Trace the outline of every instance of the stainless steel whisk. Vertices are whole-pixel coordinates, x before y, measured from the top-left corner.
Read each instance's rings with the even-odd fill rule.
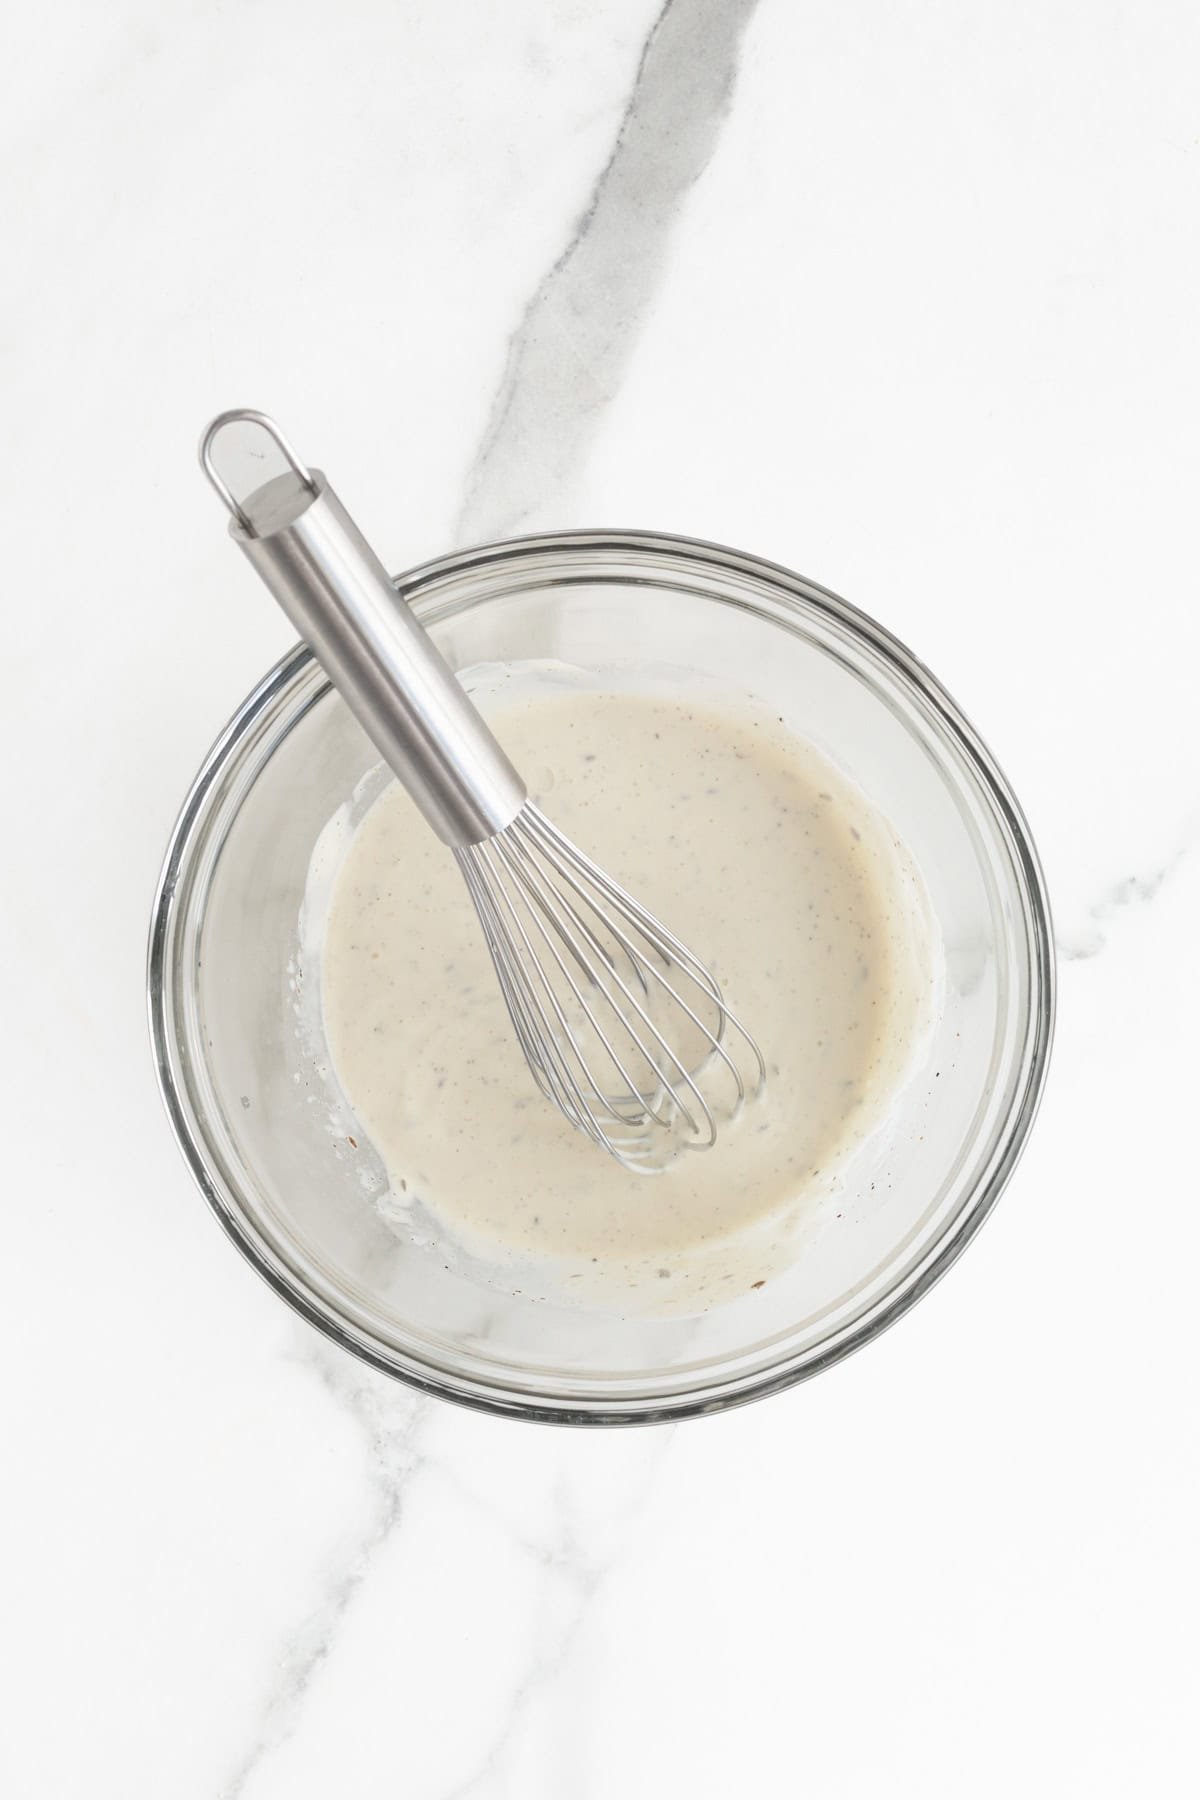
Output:
[[[232,514],[230,531],[384,758],[456,858],[476,909],[517,1039],[537,1086],[575,1127],[628,1167],[653,1173],[682,1148],[708,1149],[717,1139],[718,1120],[731,1117],[766,1080],[763,1054],[724,1002],[719,983],[694,954],[544,816],[493,735],[320,472],[304,465],[272,418],[245,409],[220,414],[200,444],[202,468]],[[239,500],[213,464],[218,434],[233,424],[255,426],[273,440],[287,467]]]

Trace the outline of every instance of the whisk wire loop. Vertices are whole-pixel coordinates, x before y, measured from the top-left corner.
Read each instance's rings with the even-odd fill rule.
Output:
[[[686,946],[527,801],[510,826],[489,840],[454,851],[484,932],[515,1034],[538,1088],[576,1127],[627,1166],[643,1171],[661,1168],[679,1148],[708,1149],[718,1137],[717,1104],[725,1117],[734,1115],[747,1100],[748,1080],[731,1049],[734,1039],[753,1071],[749,1083],[756,1092],[766,1079],[761,1051],[725,1005],[718,982]]]
[[[536,883],[536,864],[515,835],[516,841],[500,852],[537,910],[552,925],[581,970],[585,979],[616,1010],[616,1004],[605,983],[611,979],[669,1057],[686,1077],[686,1071],[646,1014],[645,1009],[620,975],[614,961],[590,927],[561,895]],[[614,1097],[600,1091],[574,1038],[571,1043],[600,1105],[624,1123],[636,1124],[641,1113],[648,1113],[658,1124],[669,1125],[637,1083],[589,1001],[539,918],[535,921],[574,997],[611,1063],[629,1091],[637,1096],[638,1113],[631,1119],[621,1112]],[[655,1067],[651,1051],[634,1024],[625,1016],[621,1021],[625,1033],[648,1066]],[[558,909],[575,925],[584,942],[590,944],[600,960],[600,968],[582,957],[577,940],[572,940]],[[663,1078],[662,1085],[693,1132],[700,1129],[672,1084]],[[571,1029],[565,1018],[561,1019],[565,1030]]]

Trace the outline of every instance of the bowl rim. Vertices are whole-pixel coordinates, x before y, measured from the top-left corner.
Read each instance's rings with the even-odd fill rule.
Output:
[[[1044,874],[1025,814],[991,751],[942,684],[898,637],[836,593],[768,559],[701,539],[639,529],[575,529],[529,535],[474,546],[426,561],[393,578],[401,592],[476,568],[558,551],[585,554],[620,551],[689,559],[768,583],[835,619],[900,671],[926,701],[973,768],[1004,824],[1024,891],[1031,952],[1028,1063],[1001,1142],[985,1167],[979,1187],[918,1264],[858,1318],[799,1360],[742,1377],[716,1378],[698,1392],[619,1403],[558,1402],[464,1377],[453,1377],[402,1352],[388,1352],[294,1281],[263,1251],[235,1206],[210,1174],[173,1059],[173,1014],[167,978],[182,875],[214,789],[249,729],[316,660],[306,643],[297,643],[262,677],[234,712],[201,763],[172,828],[154,897],[147,953],[147,1008],[156,1079],[171,1129],[195,1183],[223,1229],[257,1273],[298,1314],[336,1344],[386,1375],[430,1395],[497,1416],[568,1425],[656,1424],[718,1412],[782,1391],[827,1369],[881,1335],[923,1297],[952,1266],[988,1218],[1020,1159],[1041,1103],[1054,1034],[1057,993],[1052,917]]]

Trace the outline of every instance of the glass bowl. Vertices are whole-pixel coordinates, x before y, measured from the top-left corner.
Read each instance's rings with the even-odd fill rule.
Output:
[[[832,594],[781,568],[716,546],[647,533],[575,532],[508,542],[443,558],[397,582],[454,667],[547,658],[594,670],[641,668],[745,690],[827,751],[894,825],[923,875],[945,952],[945,1000],[927,1053],[860,1174],[812,1230],[792,1268],[758,1290],[695,1318],[627,1319],[499,1292],[390,1225],[369,1189],[383,1178],[329,1126],[330,1065],[313,1002],[319,922],[304,916],[309,871],[328,821],[348,804],[357,818],[377,789],[377,755],[305,647],[294,650],[249,695],[206,759],[174,829],[155,903],[149,955],[149,1008],[158,1074],[171,1122],[196,1181],[224,1228],[259,1273],[307,1320],[377,1368],[430,1392],[502,1414],[575,1423],[627,1423],[701,1414],[767,1394],[817,1372],[879,1334],[925,1292],[970,1241],[1007,1182],[1034,1118],[1046,1072],[1054,1010],[1052,940],[1046,892],[1029,831],[999,768],[952,700],[922,665],[880,626]]]

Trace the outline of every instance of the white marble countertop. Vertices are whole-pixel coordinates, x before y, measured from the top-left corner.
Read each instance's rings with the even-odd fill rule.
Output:
[[[3,107],[5,647],[5,1202],[2,1792],[61,1800],[544,1800],[800,1794],[823,1800],[1193,1793],[1198,1576],[1196,1020],[1200,994],[1200,738],[1196,723],[1200,239],[1196,8],[853,0],[445,0],[46,2],[11,21]],[[144,933],[159,860],[178,802],[209,740],[289,634],[269,605],[248,608],[193,455],[201,423],[235,403],[265,405],[326,454],[396,567],[456,544],[535,526],[651,525],[736,544],[793,565],[879,616],[937,670],[992,744],[1034,823],[1056,903],[1062,970],[1057,1058],[1034,1140],[994,1220],[948,1279],[889,1335],[810,1385],[712,1421],[632,1432],[563,1432],[476,1417],[377,1379],[293,1318],[230,1249],[189,1184],[155,1095],[142,1006]]]

